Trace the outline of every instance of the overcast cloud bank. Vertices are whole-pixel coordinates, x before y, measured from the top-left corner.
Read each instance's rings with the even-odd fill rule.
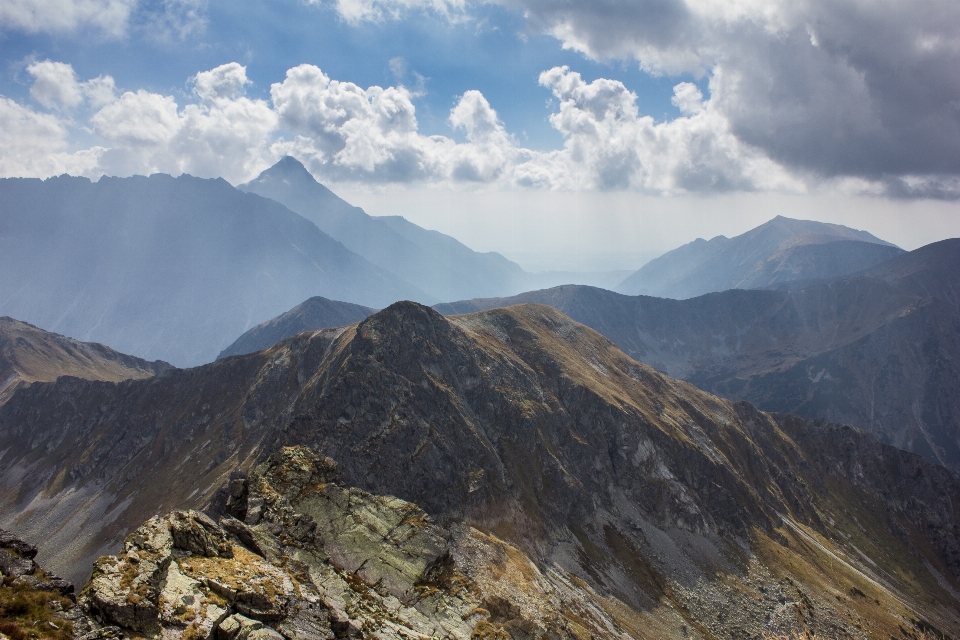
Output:
[[[874,193],[900,198],[960,198],[960,2],[930,0],[908,3],[859,0],[754,1],[660,0],[498,0],[524,14],[531,29],[553,35],[567,47],[598,60],[631,60],[653,74],[691,73],[708,79],[706,96],[692,82],[677,83],[673,99],[682,116],[663,123],[639,112],[636,96],[614,78],[585,82],[573,68],[546,69],[538,80],[557,100],[549,123],[564,136],[564,148],[548,152],[527,150],[512,136],[482,93],[467,90],[451,110],[448,123],[466,139],[419,134],[412,90],[402,86],[367,88],[329,77],[315,65],[296,65],[270,89],[270,101],[247,98],[246,68],[235,62],[199,73],[192,79],[193,99],[181,105],[172,97],[136,89],[118,92],[109,76],[80,80],[67,63],[45,60],[30,64],[32,105],[0,100],[0,123],[10,134],[0,148],[0,174],[47,175],[63,171],[88,175],[168,172],[246,180],[284,154],[297,156],[321,179],[338,182],[479,185],[502,188],[634,190],[662,194],[749,191]],[[16,0],[0,10],[3,25],[29,30],[95,27],[112,34],[124,32],[141,11],[133,0],[66,0],[55,17],[51,4]],[[411,11],[427,10],[454,20],[468,20],[474,3],[463,0],[338,0],[330,3],[348,23],[401,19]],[[203,21],[197,2],[169,1],[158,15],[174,24]],[[93,130],[102,144],[70,152],[71,130]]]

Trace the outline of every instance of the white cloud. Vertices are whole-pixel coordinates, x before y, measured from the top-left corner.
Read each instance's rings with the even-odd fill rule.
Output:
[[[467,4],[466,0],[335,0],[334,6],[339,15],[346,21],[352,24],[363,22],[378,22],[387,19],[395,20],[415,11],[430,11],[451,19],[457,19],[464,15]],[[320,0],[307,0],[311,4],[320,4]]]
[[[28,73],[35,78],[30,90],[31,96],[46,108],[74,108],[80,105],[84,100],[88,100],[93,107],[100,107],[115,100],[115,86],[113,78],[109,76],[101,76],[85,82],[79,82],[72,66],[65,63],[47,60],[31,63],[27,68]]]
[[[110,38],[123,38],[133,30],[148,38],[164,40],[179,40],[203,30],[206,24],[205,12],[207,0],[4,0],[0,5],[0,31],[16,30],[37,33],[66,34],[89,30]]]
[[[3,141],[0,145],[0,177],[47,177],[64,173],[76,175],[85,175],[95,168],[103,148],[95,147],[74,153],[67,153],[67,129],[55,115],[38,113],[0,95],[0,131],[4,132]]]
[[[234,61],[220,66],[208,71],[198,73],[194,78],[194,91],[202,99],[211,101],[218,99],[233,99],[243,94],[246,86],[251,82],[247,79],[245,67]]]
[[[125,33],[131,16],[137,4],[137,0],[4,0],[0,5],[0,28],[6,30],[12,28],[29,32],[60,33],[69,32],[88,27],[98,30],[109,36],[118,37]]]
[[[271,157],[269,146],[279,118],[265,101],[250,99],[241,94],[248,83],[244,67],[235,62],[196,75],[194,79],[195,90],[202,102],[180,108],[173,97],[142,91],[125,93],[115,102],[104,107],[91,118],[95,131],[112,145],[110,151],[104,154],[101,163],[102,170],[119,174],[165,172],[176,174],[185,172],[204,177],[221,176],[236,182],[247,179],[264,167]]]
[[[5,105],[12,118],[25,121],[19,128],[44,141],[33,148],[13,141],[4,152],[6,172],[19,165],[32,175],[72,163],[87,174],[188,173],[205,177],[222,176],[233,182],[245,181],[286,153],[297,156],[323,180],[342,183],[466,185],[553,190],[629,190],[657,194],[709,193],[746,191],[803,193],[820,187],[846,193],[879,193],[897,197],[958,197],[960,190],[955,175],[888,174],[872,179],[844,176],[824,180],[787,167],[736,133],[729,89],[745,80],[718,67],[711,74],[708,99],[694,83],[680,82],[674,88],[673,101],[683,115],[661,123],[639,112],[636,95],[617,80],[601,78],[588,82],[566,66],[543,71],[538,81],[554,95],[558,105],[549,122],[565,138],[562,149],[544,152],[524,148],[511,136],[492,105],[478,90],[464,92],[447,119],[452,130],[464,132],[466,140],[420,134],[412,92],[403,87],[364,87],[330,78],[318,67],[306,64],[289,69],[283,81],[271,85],[271,103],[246,97],[246,68],[234,61],[191,77],[195,99],[181,106],[174,97],[141,90],[125,92],[117,99],[110,77],[80,82],[69,65],[48,61],[32,65],[35,98],[52,109],[75,107],[85,101],[100,108],[89,120],[90,129],[109,146],[78,154],[66,154],[71,120],[33,111],[8,100]]]

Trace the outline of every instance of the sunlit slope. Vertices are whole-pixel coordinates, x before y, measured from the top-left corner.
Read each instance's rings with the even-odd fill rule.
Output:
[[[0,404],[6,401],[17,387],[25,383],[40,381],[54,381],[57,377],[65,375],[92,380],[116,381],[146,378],[169,368],[168,364],[160,361],[150,362],[117,352],[101,344],[80,342],[64,336],[44,331],[27,323],[7,317],[0,317]]]

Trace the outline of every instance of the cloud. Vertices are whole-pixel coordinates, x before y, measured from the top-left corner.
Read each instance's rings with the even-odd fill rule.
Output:
[[[502,4],[521,10],[533,29],[556,36],[565,46],[596,60],[633,59],[651,73],[710,76],[710,107],[734,137],[792,170],[827,180],[856,176],[876,183],[891,184],[886,176],[960,175],[960,74],[955,73],[960,66],[960,3],[928,0],[907,3],[848,0],[603,0],[500,0]],[[689,103],[678,93],[676,105],[682,109]]]
[[[64,63],[47,60],[31,63],[27,68],[28,73],[35,78],[30,90],[30,95],[46,108],[68,109],[77,107],[86,99],[93,107],[100,107],[115,100],[115,86],[113,78],[109,76],[101,76],[85,82],[79,82],[72,66]]]
[[[205,16],[206,0],[4,0],[0,5],[0,31],[18,30],[33,33],[65,34],[91,30],[109,38],[120,38],[128,36],[132,27],[147,37],[164,40],[180,40],[204,29],[206,22]]]
[[[47,177],[64,173],[76,175],[85,175],[95,168],[104,149],[99,146],[73,153],[67,153],[67,128],[55,115],[38,113],[0,95],[0,130],[4,132],[3,141],[0,145],[0,177]]]
[[[210,101],[221,99],[232,99],[242,95],[250,81],[246,78],[246,69],[238,63],[232,62],[218,67],[209,71],[200,72],[193,79],[195,92],[200,98]]]
[[[715,126],[707,148],[717,150],[719,141],[733,139],[740,148],[749,148],[812,184],[831,185],[842,179],[855,178],[890,189],[926,176],[923,183],[942,184],[941,176],[960,176],[960,73],[960,31],[960,3],[941,0],[919,0],[909,3],[850,0],[593,0],[478,0],[469,3],[446,0],[337,0],[336,9],[350,23],[401,18],[413,11],[428,10],[460,20],[480,4],[496,3],[522,12],[532,30],[552,35],[566,47],[595,60],[634,60],[650,74],[709,78],[710,93],[706,101],[693,83],[684,84],[673,100],[685,118],[695,118],[700,108],[711,110],[698,124]],[[634,169],[615,163],[627,158],[612,152],[609,179],[615,164],[624,177]],[[709,133],[700,131],[699,138],[705,144]],[[915,193],[940,193],[940,187]],[[542,167],[533,172],[543,179]]]
[[[378,22],[388,19],[396,20],[412,12],[419,11],[427,11],[435,13],[450,19],[458,19],[463,16],[467,5],[466,0],[335,0],[334,6],[338,14],[348,23],[355,24],[362,22]],[[311,4],[320,4],[320,0],[307,0]]]
[[[4,30],[15,29],[31,32],[60,33],[75,31],[82,28],[92,28],[110,36],[119,37],[125,34],[131,15],[137,4],[137,0],[4,0],[0,5],[0,23]]]
[[[466,138],[420,134],[412,92],[403,86],[367,87],[333,79],[316,66],[305,64],[288,69],[283,80],[270,86],[270,102],[245,96],[249,82],[244,65],[232,62],[192,76],[193,99],[180,105],[174,97],[143,90],[125,91],[117,99],[112,79],[103,77],[81,83],[69,65],[45,60],[31,65],[34,97],[54,113],[42,114],[7,100],[9,126],[32,132],[43,142],[34,149],[15,141],[5,153],[7,171],[18,165],[32,175],[71,162],[86,174],[189,173],[205,177],[222,176],[233,182],[245,181],[286,153],[298,157],[323,181],[381,184],[487,185],[491,188],[574,190],[631,190],[656,194],[710,193],[743,191],[806,192],[820,188],[845,193],[885,194],[897,198],[960,198],[960,183],[954,174],[884,174],[878,178],[839,175],[827,178],[792,168],[737,132],[727,97],[742,78],[718,66],[709,79],[709,98],[695,83],[676,83],[672,100],[682,115],[660,123],[639,111],[636,95],[617,79],[601,78],[588,82],[566,65],[542,72],[538,82],[553,94],[558,106],[548,120],[564,139],[563,148],[544,152],[524,148],[509,132],[492,105],[479,90],[466,91],[451,109],[447,124]],[[89,119],[89,127],[105,144],[82,155],[67,154],[68,128],[79,126],[56,114],[85,102],[98,109]],[[868,131],[871,123],[866,117],[860,122]]]
[[[104,171],[118,174],[162,172],[177,174],[185,172],[204,177],[221,176],[233,181],[245,180],[264,167],[270,158],[269,143],[278,122],[277,115],[265,101],[248,99],[243,93],[248,82],[245,68],[237,63],[230,63],[199,74],[193,78],[194,90],[201,102],[180,107],[173,97],[144,91],[126,92],[116,101],[104,107],[89,119],[95,131],[112,146],[101,158],[101,167]]]

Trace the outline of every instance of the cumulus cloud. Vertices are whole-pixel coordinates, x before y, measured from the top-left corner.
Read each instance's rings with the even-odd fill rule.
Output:
[[[46,108],[75,108],[87,99],[93,107],[98,107],[112,102],[115,97],[115,86],[113,78],[109,76],[101,76],[85,82],[78,81],[76,74],[71,65],[65,63],[47,60],[31,63],[27,68],[28,73],[35,78],[30,90],[30,95]]]
[[[922,184],[945,185],[943,176],[960,176],[960,74],[955,73],[960,66],[960,3],[940,0],[919,0],[909,3],[848,0],[562,0],[350,0],[337,0],[335,5],[342,18],[351,23],[399,18],[419,9],[462,19],[475,4],[499,4],[521,11],[532,29],[558,38],[564,46],[595,60],[634,60],[648,73],[711,79],[709,100],[691,83],[684,84],[673,98],[684,119],[674,130],[690,124],[686,119],[717,126],[711,137],[703,131],[700,140],[731,140],[822,186],[853,178],[900,193],[942,193],[942,187],[900,188],[921,179]],[[529,164],[531,184],[541,184],[547,174]],[[626,165],[617,165],[624,176],[633,171]]]
[[[710,76],[710,108],[726,122],[727,130],[739,140],[758,149],[783,166],[827,180],[848,176],[886,184],[890,175],[960,175],[960,74],[955,73],[960,66],[960,3],[928,0],[906,3],[847,0],[604,0],[499,0],[503,4],[522,10],[533,28],[559,38],[563,45],[595,59],[633,59],[651,73]],[[698,103],[675,95],[675,104],[682,110]]]
[[[246,68],[235,61],[192,76],[193,98],[182,105],[173,97],[143,90],[125,91],[117,98],[112,79],[103,77],[81,83],[69,65],[45,60],[28,68],[35,79],[32,95],[53,113],[40,113],[5,99],[7,127],[38,138],[34,146],[14,140],[4,149],[4,170],[8,174],[18,167],[32,176],[67,164],[86,174],[189,173],[205,177],[222,176],[234,182],[245,181],[286,153],[298,157],[323,180],[338,182],[459,184],[514,188],[581,190],[634,190],[658,194],[707,193],[730,191],[804,192],[824,185],[844,193],[873,193],[905,198],[955,198],[960,196],[960,183],[954,173],[886,173],[874,178],[842,175],[825,178],[792,167],[738,131],[728,88],[744,82],[742,77],[719,66],[710,74],[708,97],[695,83],[678,82],[672,100],[682,115],[660,123],[639,111],[636,95],[618,80],[601,78],[588,82],[565,65],[542,72],[538,82],[552,93],[558,106],[548,121],[565,139],[561,150],[539,151],[524,148],[510,133],[482,92],[467,90],[451,109],[447,124],[466,139],[420,134],[412,92],[402,86],[365,87],[331,78],[319,68],[308,63],[289,69],[283,80],[270,86],[270,101],[248,98]],[[69,155],[67,141],[72,118],[59,118],[65,108],[77,109],[84,101],[96,109],[85,128],[102,138],[104,146]],[[865,116],[860,122],[866,133],[873,124]]]
[[[67,152],[67,128],[56,116],[37,112],[0,95],[0,129],[4,132],[3,141],[0,145],[0,177],[47,177],[64,173],[76,175],[85,175],[95,168],[104,149],[99,146],[73,153]]]
[[[263,168],[269,153],[270,136],[277,126],[277,116],[265,101],[246,98],[244,88],[248,83],[245,68],[237,63],[230,63],[199,74],[193,78],[195,92],[201,102],[180,107],[173,97],[144,91],[126,92],[116,101],[102,108],[90,119],[95,131],[112,146],[101,158],[101,169],[112,173],[149,172],[189,173],[206,177],[220,176],[236,181],[246,179],[257,170]]]

